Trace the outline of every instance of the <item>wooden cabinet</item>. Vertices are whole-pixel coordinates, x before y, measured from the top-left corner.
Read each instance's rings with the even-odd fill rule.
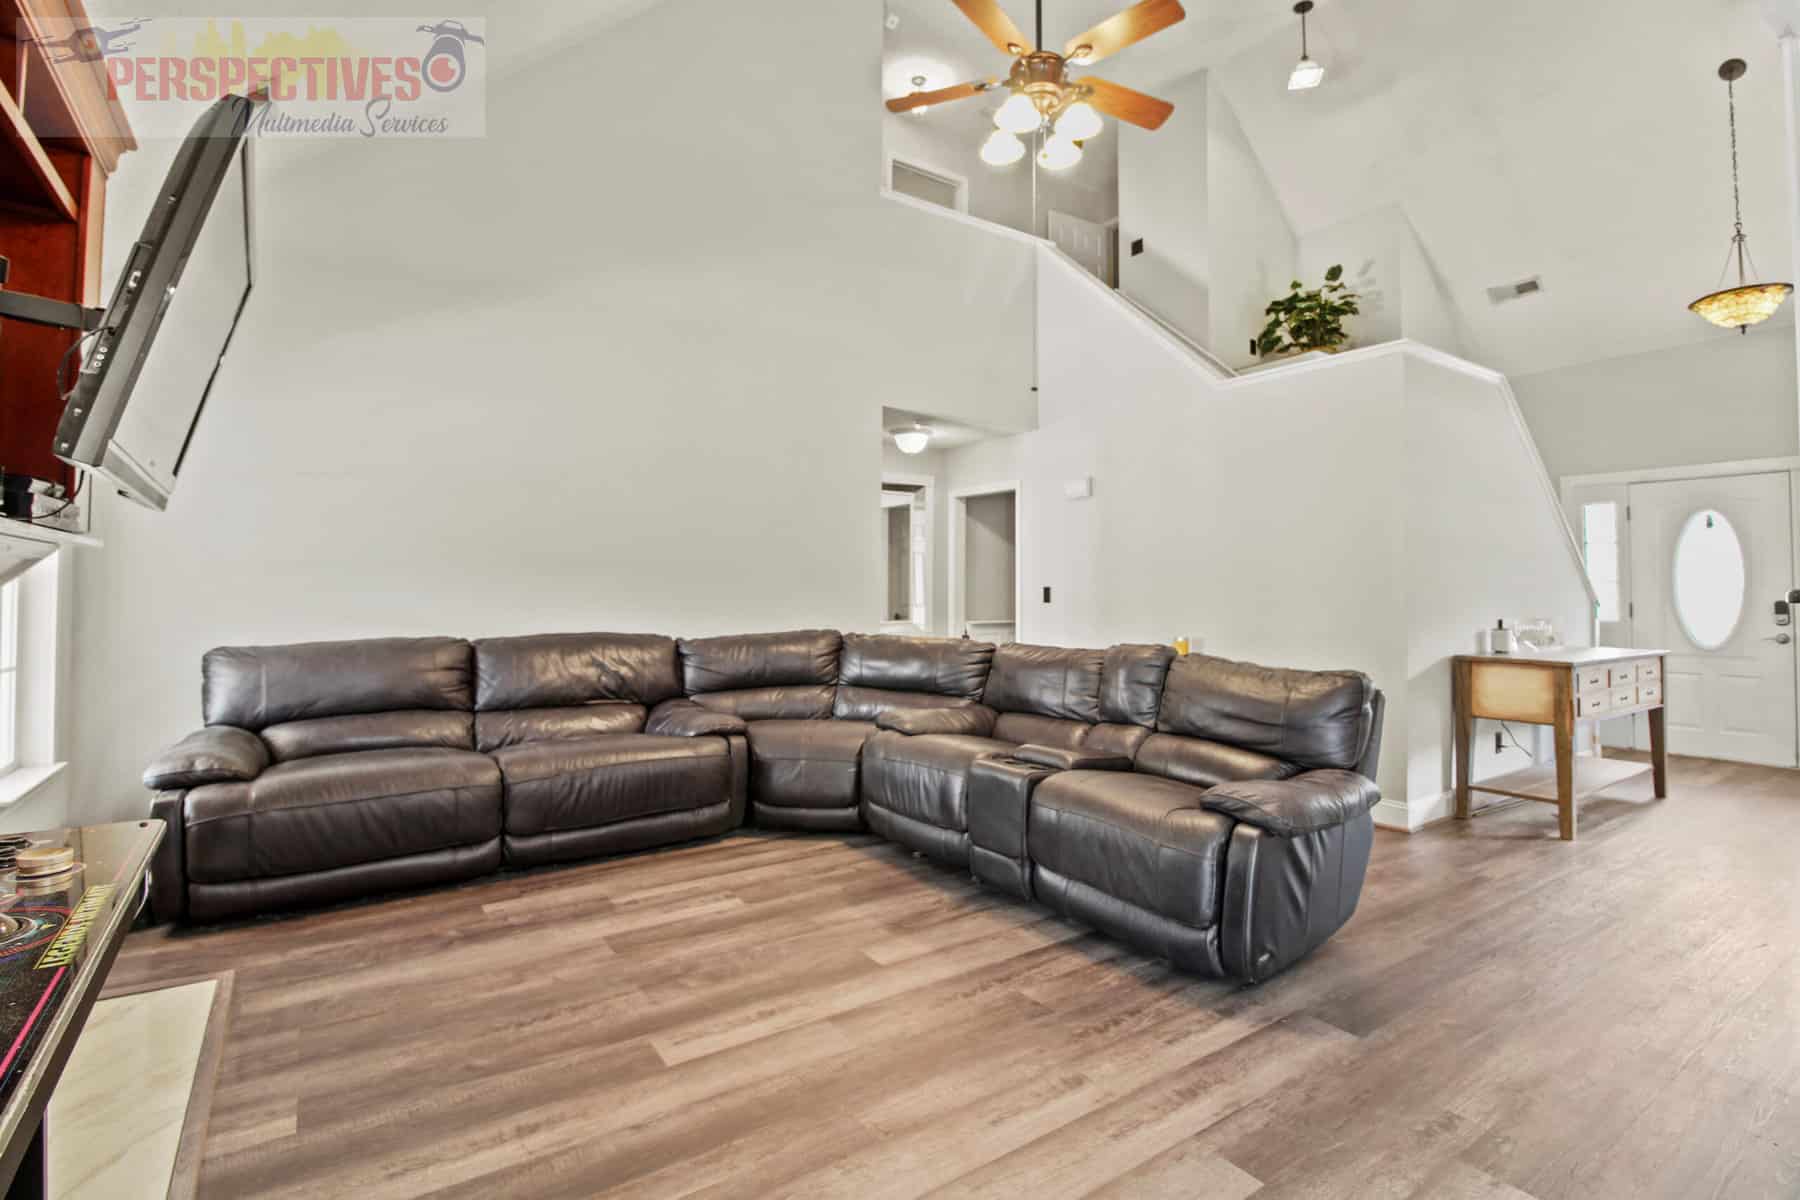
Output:
[[[1513,800],[1534,800],[1558,805],[1561,837],[1573,841],[1576,830],[1576,803],[1583,797],[1650,771],[1658,799],[1666,796],[1666,757],[1662,684],[1663,652],[1637,649],[1591,648],[1513,655],[1459,656],[1452,661],[1455,750],[1455,800],[1457,817],[1467,819],[1483,810],[1471,807],[1471,793],[1493,794]],[[1553,763],[1534,766],[1476,784],[1470,779],[1473,726],[1478,718],[1553,726],[1557,751]],[[1574,755],[1575,722],[1633,716],[1648,713],[1653,757],[1649,764]]]
[[[0,197],[0,254],[10,261],[6,290],[93,306],[101,304],[100,273],[106,179],[121,155],[136,145],[100,58],[80,53],[74,33],[89,24],[80,0],[0,0]],[[73,471],[53,456],[50,448],[62,406],[56,383],[57,367],[77,337],[72,331],[6,320],[0,322],[0,470],[72,485]]]

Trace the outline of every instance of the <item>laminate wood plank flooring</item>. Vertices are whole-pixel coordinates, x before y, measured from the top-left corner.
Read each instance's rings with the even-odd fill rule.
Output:
[[[1800,772],[1676,758],[1667,802],[1652,801],[1646,776],[1583,802],[1581,841],[1560,843],[1553,813],[1532,804],[1407,835],[1379,833],[1359,914],[1312,958],[1257,988],[1195,979],[874,838],[757,833],[278,919],[130,935],[111,976],[118,990],[230,971],[235,983],[198,1183],[207,1197],[963,1196],[1536,1198],[1800,1197]]]

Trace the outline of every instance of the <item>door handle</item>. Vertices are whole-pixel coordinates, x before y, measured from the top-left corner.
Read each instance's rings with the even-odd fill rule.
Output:
[[[1792,642],[1792,638],[1789,634],[1783,633],[1771,637],[1767,637],[1761,640],[1772,641],[1779,645],[1787,645]]]

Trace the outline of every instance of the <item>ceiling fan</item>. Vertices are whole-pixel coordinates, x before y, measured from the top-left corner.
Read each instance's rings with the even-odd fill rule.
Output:
[[[1081,143],[1104,129],[1098,111],[1149,130],[1157,130],[1174,110],[1171,104],[1092,75],[1069,78],[1069,67],[1084,67],[1124,49],[1182,20],[1186,14],[1178,0],[1142,0],[1068,41],[1060,52],[1034,48],[996,0],[951,0],[997,47],[1015,58],[1007,79],[989,78],[887,100],[889,111],[904,113],[1005,88],[1012,93],[995,114],[996,129],[982,146],[981,158],[994,166],[1016,162],[1026,151],[1018,135],[1035,133],[1050,124],[1052,131],[1037,155],[1040,165],[1056,170],[1074,165],[1081,157]],[[1042,0],[1036,0],[1037,40],[1043,42]]]

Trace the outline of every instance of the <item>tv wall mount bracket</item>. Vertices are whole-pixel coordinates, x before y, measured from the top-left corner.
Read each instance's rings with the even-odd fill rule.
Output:
[[[105,312],[103,308],[85,306],[69,301],[63,301],[5,289],[10,267],[9,260],[0,255],[0,320],[17,320],[40,326],[90,332],[99,328]]]

